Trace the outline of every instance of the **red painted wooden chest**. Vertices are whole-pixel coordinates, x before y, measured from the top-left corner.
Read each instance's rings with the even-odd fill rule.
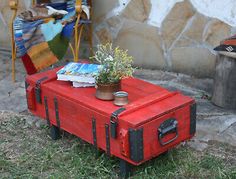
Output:
[[[51,134],[53,139],[57,138],[60,130],[64,130],[75,135],[93,145],[98,149],[104,151],[109,155],[115,156],[121,159],[121,171],[122,175],[126,175],[130,164],[135,165],[139,165],[167,151],[182,142],[188,140],[194,136],[196,129],[196,105],[193,99],[178,92],[171,92],[159,86],[134,78],[124,79],[122,82],[122,90],[128,92],[129,96],[129,104],[121,108],[114,105],[112,101],[104,101],[96,99],[95,94],[95,88],[73,88],[70,82],[57,81],[56,72],[60,69],[53,70],[26,77],[26,89],[28,108],[35,115],[47,120],[51,127]]]

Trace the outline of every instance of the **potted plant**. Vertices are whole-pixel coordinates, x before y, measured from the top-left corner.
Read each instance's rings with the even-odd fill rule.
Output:
[[[113,93],[119,91],[121,88],[121,79],[132,76],[134,69],[132,66],[133,62],[133,57],[128,55],[127,50],[123,50],[118,47],[113,48],[113,45],[110,43],[108,43],[104,45],[101,44],[97,46],[97,50],[92,58],[100,64],[102,65],[97,76],[96,77],[96,97],[103,100],[110,100],[114,99]]]

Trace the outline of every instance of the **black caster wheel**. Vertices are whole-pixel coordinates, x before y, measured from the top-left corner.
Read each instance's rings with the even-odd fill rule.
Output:
[[[121,159],[120,160],[120,173],[119,177],[123,179],[129,178],[131,175],[132,165],[125,161]]]
[[[53,125],[51,127],[51,136],[52,140],[57,140],[61,138],[60,133],[60,129],[57,127]]]

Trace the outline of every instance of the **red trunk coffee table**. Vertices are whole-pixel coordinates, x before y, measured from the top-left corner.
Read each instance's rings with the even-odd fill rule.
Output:
[[[47,120],[51,128],[51,135],[52,139],[58,139],[60,135],[60,130],[64,130],[76,136],[93,145],[99,150],[103,150],[110,156],[117,156],[120,160],[120,168],[121,176],[127,177],[130,173],[130,166],[133,165],[137,166],[165,152],[184,141],[188,140],[194,136],[196,129],[196,104],[193,99],[178,92],[171,92],[159,86],[134,78],[130,78],[122,80],[122,90],[128,92],[129,96],[129,104],[122,107],[115,106],[112,101],[103,101],[95,98],[95,88],[73,88],[70,82],[57,81],[56,73],[59,69],[49,71],[29,76],[26,79],[26,91],[28,107],[33,114]]]

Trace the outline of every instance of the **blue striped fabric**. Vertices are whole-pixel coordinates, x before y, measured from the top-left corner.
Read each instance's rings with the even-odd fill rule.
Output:
[[[41,24],[45,23],[44,22],[43,20],[30,21],[26,21],[18,16],[15,20],[13,24],[15,41],[17,49],[17,57],[21,57],[24,56],[31,47],[38,44],[42,42],[46,42],[46,40],[43,34],[40,29]],[[76,0],[70,0],[66,2],[66,9],[69,13],[62,19],[64,20],[68,19],[75,14],[75,4]],[[82,5],[88,5],[87,0],[82,0]],[[60,3],[54,3],[55,7],[57,6],[55,5]],[[71,35],[71,31],[67,34]],[[60,23],[60,20],[56,21]],[[62,31],[65,32],[66,30]],[[64,4],[62,3],[61,3],[59,4]],[[71,29],[69,28],[68,28],[66,29]]]
[[[14,29],[14,33],[15,41],[17,48],[17,57],[20,57],[26,54],[28,49],[35,43],[38,43],[38,41],[32,41],[32,36],[34,36],[34,32],[36,31],[38,26],[43,23],[43,20],[39,20],[31,22],[29,21],[24,21],[22,18],[18,17],[17,16],[13,24]],[[29,43],[31,44],[26,45],[29,40],[34,43]]]

